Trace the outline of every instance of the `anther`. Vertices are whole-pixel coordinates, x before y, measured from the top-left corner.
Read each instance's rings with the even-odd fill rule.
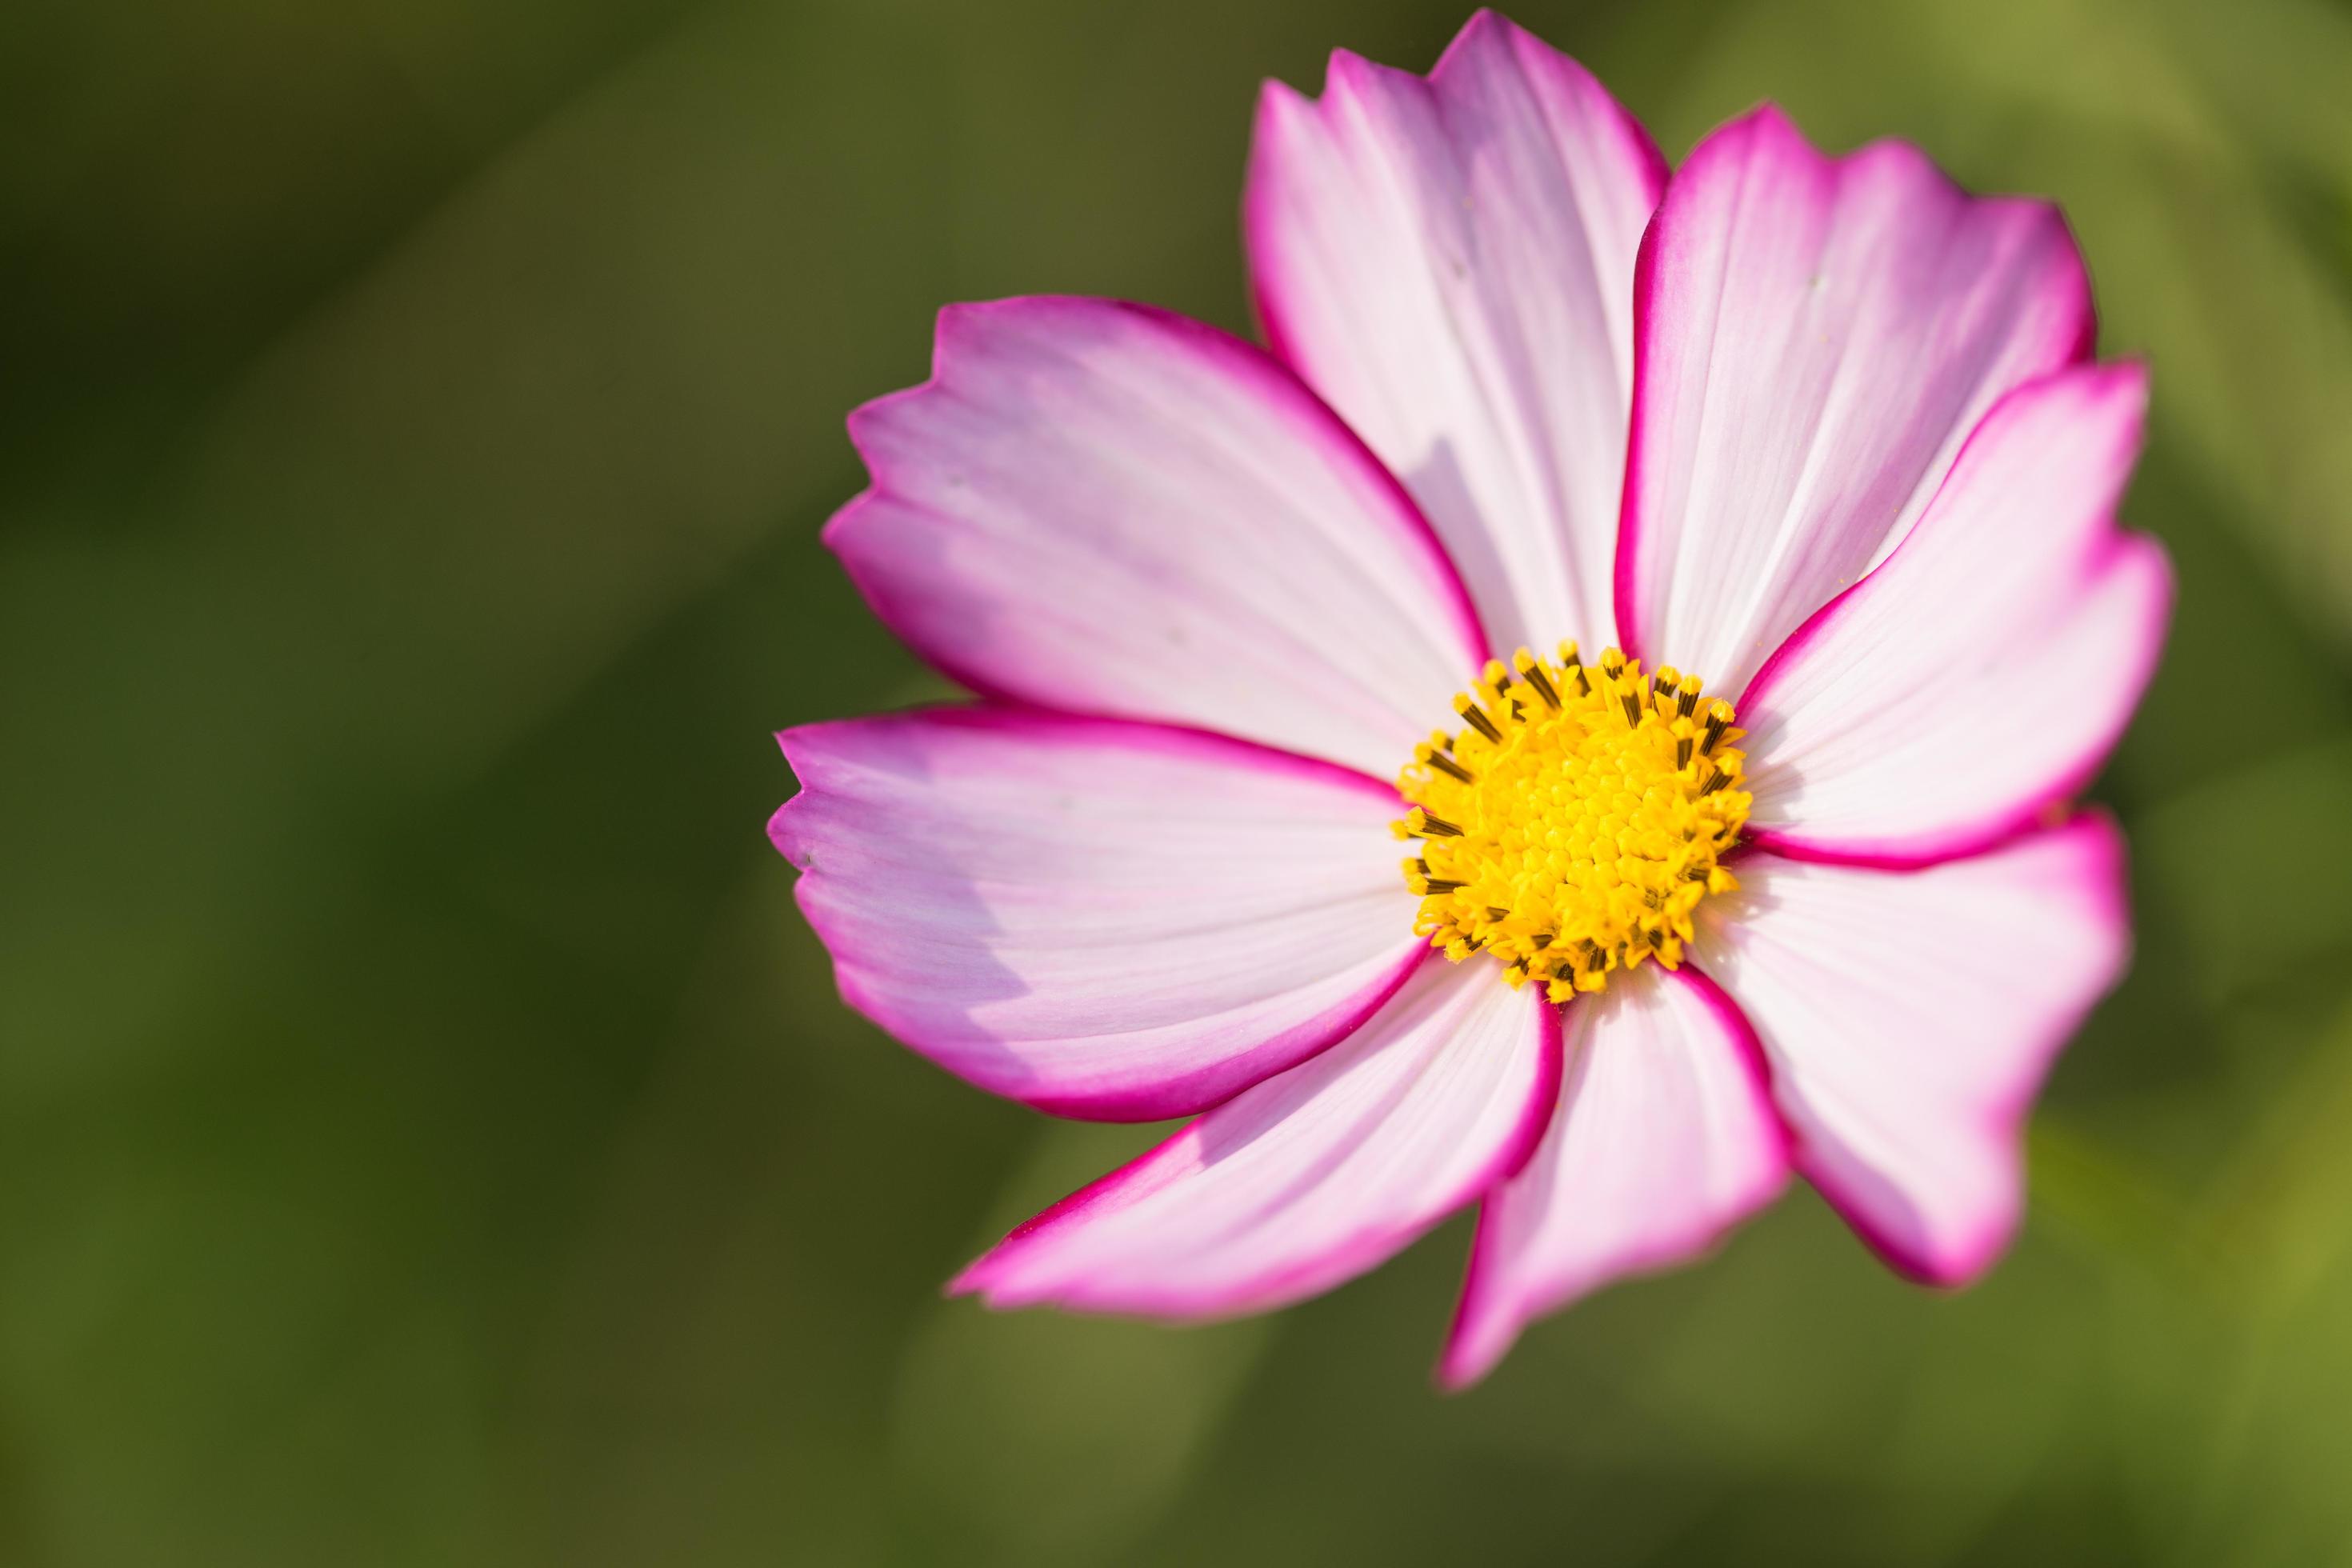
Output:
[[[1677,710],[1680,717],[1689,718],[1694,711],[1698,699],[1703,689],[1703,683],[1697,676],[1685,675],[1682,679],[1677,696]]]
[[[1449,756],[1425,742],[1415,748],[1415,757],[1417,762],[1444,773],[1466,784],[1475,782],[1472,774]]]
[[[1711,755],[1731,721],[1733,711],[1729,704],[1718,700],[1710,708],[1706,721],[1706,733],[1701,747],[1702,752]]]
[[[1640,698],[1631,691],[1622,694],[1621,700],[1629,727],[1638,729],[1641,721],[1643,705]]]
[[[1559,691],[1538,662],[1527,648],[1522,647],[1515,656],[1513,663],[1519,675],[1538,694],[1549,709],[1559,710],[1561,705]]]
[[[1591,694],[1591,684],[1581,662],[1579,647],[1575,640],[1570,638],[1559,645],[1559,659],[1564,668],[1574,677],[1580,697]]]
[[[1473,700],[1465,695],[1455,698],[1454,707],[1458,715],[1493,743],[1499,745],[1503,738],[1499,730]]]
[[[1458,837],[1463,836],[1463,831],[1458,826],[1433,816],[1422,807],[1416,806],[1406,816],[1405,824],[1409,835],[1414,837]]]

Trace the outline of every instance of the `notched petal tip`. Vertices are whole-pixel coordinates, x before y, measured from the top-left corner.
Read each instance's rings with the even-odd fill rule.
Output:
[[[1968,434],[2005,393],[2081,360],[2095,329],[2087,270],[2061,218],[2044,204],[1969,195],[1916,147],[1890,140],[1834,158],[1819,152],[1778,107],[1765,104],[1708,135],[1676,174],[1652,223],[1636,290],[1637,371],[1617,562],[1619,629],[1647,651],[1669,651],[1740,689],[1774,649],[1907,535],[1941,485]]]
[[[1496,13],[1474,16],[1424,77],[1335,50],[1316,100],[1270,87],[1261,97],[1244,207],[1254,307],[1267,341],[1406,482],[1454,560],[1497,647],[1549,646],[1565,635],[1610,639],[1609,582],[1623,458],[1633,258],[1664,179],[1664,164],[1646,133],[1584,68]]]
[[[1430,962],[1372,1020],[1327,1052],[1218,1106],[1153,1151],[1039,1215],[959,1276],[953,1285],[999,1308],[1037,1305],[1177,1322],[1208,1321],[1273,1309],[1323,1292],[1381,1263],[1454,1209],[1493,1185],[1516,1154],[1532,1105],[1547,1109],[1553,1097],[1541,1004],[1493,984],[1492,973]]]
[[[2022,1128],[2051,1065],[2122,973],[2129,948],[2119,835],[2097,814],[2089,812],[1985,854],[1899,875],[1759,856],[1743,870],[1754,895],[1736,921],[1704,921],[1699,958],[1738,997],[1770,1058],[1774,1098],[1796,1138],[1797,1167],[1872,1248],[1905,1277],[1946,1289],[1968,1283],[1993,1264],[2014,1233],[2024,1203]],[[1913,1042],[1913,1052],[1889,1056],[1887,1039]]]
[[[1558,1105],[1536,1157],[1521,1174],[1486,1194],[1459,1303],[1435,1373],[1441,1386],[1456,1390],[1480,1379],[1504,1358],[1526,1326],[1617,1280],[1693,1264],[1713,1252],[1738,1225],[1781,1193],[1790,1170],[1789,1134],[1774,1108],[1762,1048],[1744,1015],[1706,976],[1687,966],[1570,1006],[1566,1070]]]
[[[1255,344],[1160,309],[1120,300],[1041,294],[949,306],[939,314],[930,381],[871,401],[850,416],[850,432],[872,482],[828,521],[824,536],[878,617],[938,669],[981,694],[1034,705],[1209,728],[1382,772],[1485,641],[1465,589],[1410,497],[1355,434],[1288,369]],[[1297,679],[1268,682],[1260,672],[1280,663]]]
[[[1742,700],[1763,738],[1752,838],[1789,858],[1890,869],[1923,866],[1980,853],[2046,824],[2092,783],[2123,733],[2160,658],[2173,595],[2169,567],[2159,544],[2120,527],[2116,516],[2144,436],[2147,378],[2142,364],[2065,367],[2012,390],[1976,426],[1919,524],[1881,564],[1816,613],[1767,662]]]
[[[803,726],[779,738],[803,788],[770,819],[772,841],[803,872],[794,897],[830,953],[844,1001],[913,1049],[981,1087],[1055,1115],[1141,1122],[1192,1113],[1320,1051],[1373,1014],[1424,958],[1396,879],[1387,825],[1395,799],[1386,785],[1332,765],[1198,731],[981,704]],[[1199,846],[1214,843],[1252,873],[1241,878],[1202,864]]]

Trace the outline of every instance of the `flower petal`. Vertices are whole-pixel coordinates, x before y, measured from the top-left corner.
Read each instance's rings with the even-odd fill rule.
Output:
[[[1211,728],[1386,774],[1402,763],[1485,656],[1485,643],[1457,579],[1411,500],[1353,435],[1288,372],[1259,350],[1204,325],[1144,307],[1095,300],[1039,298],[950,307],[940,315],[932,381],[859,408],[849,426],[875,482],[829,523],[825,536],[880,617],[936,666],[977,690],[1054,708]]]
[[[1498,646],[1544,648],[1567,636],[1603,645],[1612,637],[1612,574],[1631,381],[1632,279],[1641,236],[1664,183],[1664,167],[1642,128],[1576,63],[1493,13],[1478,14],[1424,79],[1336,53],[1320,101],[1270,82],[1261,97],[1244,214],[1255,291],[1269,342],[1346,417],[1414,494],[1459,566]]]
[[[913,1048],[981,1087],[1063,1115],[1147,1121],[1192,1112],[1295,1064],[1350,1032],[1398,986],[1423,951],[1388,826],[1398,802],[1385,787],[1341,769],[1222,737],[1118,721],[982,709],[941,710],[802,727],[779,737],[803,788],[771,824],[775,844],[801,870],[799,902],[832,953],[844,998]]]
[[[1375,1266],[1525,1161],[1557,1097],[1560,1059],[1558,1013],[1534,987],[1509,990],[1490,961],[1450,963],[1432,953],[1383,1009],[1341,1045],[1215,1109],[1140,1158],[1036,1216],[973,1265],[950,1287],[1002,1308],[1042,1303],[1187,1321],[1265,1310],[1318,1293]]]
[[[1780,1193],[1790,1169],[1787,1140],[1769,1097],[1759,1046],[1747,1022],[1710,981],[1689,967],[1673,973],[1649,967],[1618,976],[1606,992],[1579,999],[1567,1008],[1565,1068],[1558,1109],[1532,1161],[1486,1199],[1465,1291],[1439,1374],[1446,1386],[1462,1387],[1486,1375],[1528,1323],[1622,1276],[1679,1265],[1713,1246],[1727,1229]]]
[[[1696,958],[1753,1023],[1771,1067],[1774,1095],[1797,1141],[1797,1166],[1883,1256],[1903,1271],[1931,1283],[1959,1284],[1987,1268],[2012,1234],[2021,1201],[2021,1125],[2050,1063],[2125,966],[2128,946],[2120,837],[2105,819],[2088,815],[1985,855],[1904,873],[1751,856],[1738,862],[1742,891],[1701,905]]]
[[[1635,294],[1636,368],[1624,507],[1616,567],[1619,629],[1631,652],[1702,673],[1719,692],[1737,692],[1790,632],[1889,552],[1911,528],[1979,416],[2011,387],[2087,355],[2094,327],[2087,279],[2061,216],[2044,204],[1968,197],[1913,147],[1882,142],[1834,162],[1818,153],[1769,105],[1711,134],[1676,174],[1644,241]]]
[[[1743,781],[1755,798],[1750,825],[1758,842],[1787,855],[1915,865],[1972,852],[2010,836],[2081,790],[2119,736],[2157,663],[2169,607],[2172,582],[2163,552],[2147,539],[2117,531],[2112,519],[2140,445],[2147,377],[2136,364],[2065,371],[2015,391],[1986,417],[1917,527],[1880,567],[1815,616],[1778,652],[1738,702],[1755,763]]]

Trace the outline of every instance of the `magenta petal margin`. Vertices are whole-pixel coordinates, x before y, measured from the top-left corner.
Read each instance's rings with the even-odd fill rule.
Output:
[[[1914,147],[1880,142],[1836,161],[1818,153],[1778,110],[1768,105],[1709,135],[1675,175],[1644,239],[1634,288],[1635,366],[1629,448],[1616,556],[1617,626],[1629,652],[1702,672],[1718,692],[1739,691],[1775,647],[1833,595],[1863,574],[1909,531],[1975,422],[2007,390],[2087,355],[2095,323],[2086,275],[2063,219],[2046,204],[1967,196]]]
[[[1227,738],[1155,726],[999,709],[946,710],[802,727],[780,737],[803,788],[771,824],[776,846],[802,870],[797,897],[833,956],[843,997],[910,1047],[979,1086],[1058,1114],[1121,1121],[1158,1120],[1210,1106],[1352,1033],[1396,988],[1427,949],[1409,930],[1412,903],[1395,871],[1391,791],[1346,770]]]
[[[930,383],[866,405],[849,424],[875,483],[829,523],[824,536],[882,620],[934,664],[974,689],[1023,704],[1212,729],[1387,776],[1486,653],[1485,637],[1453,567],[1411,500],[1349,428],[1265,352],[1207,326],[1144,306],[1077,299],[1035,297],[942,310]]]
[[[1412,492],[1455,560],[1502,651],[1580,637],[1597,648],[1611,640],[1612,560],[1632,374],[1632,278],[1641,237],[1665,182],[1665,168],[1645,132],[1580,66],[1499,16],[1479,13],[1425,79],[1336,53],[1320,101],[1270,82],[1261,97],[1244,206],[1254,299],[1270,345],[1354,426]]]
[[[1790,1170],[1790,1142],[1770,1098],[1762,1048],[1738,1009],[1697,969],[1645,972],[1566,1007],[1566,1061],[1559,1102],[1538,1152],[1523,1171],[1486,1194],[1457,1316],[1438,1373],[1443,1384],[1457,1388],[1482,1377],[1503,1356],[1526,1323],[1614,1279],[1680,1265],[1714,1247],[1734,1226],[1780,1194]]]
[[[2170,611],[2172,577],[2161,549],[2115,526],[2114,515],[2140,446],[2147,379],[2138,364],[2072,368],[2012,391],[1978,426],[1918,526],[1871,575],[1822,608],[1771,657],[1738,704],[1756,764],[1744,782],[1755,795],[1750,837],[1780,854],[1887,867],[1925,865],[1988,849],[2048,816],[2084,787],[2120,736],[2156,667]]]
[[[1740,862],[1741,893],[1701,906],[1697,963],[1737,1000],[1766,1051],[1775,1098],[1796,1142],[1796,1166],[1893,1266],[1925,1283],[1960,1284],[1990,1267],[2013,1234],[2022,1198],[2021,1125],[2052,1061],[2124,971],[2130,952],[2120,835],[2104,816],[2088,813],[1985,854],[1905,873],[1752,856]]]
[[[1348,1041],[1218,1107],[1143,1157],[1043,1213],[969,1268],[951,1287],[1004,1307],[1050,1302],[1068,1308],[1198,1321],[1268,1309],[1323,1291],[1388,1258],[1433,1224],[1521,1167],[1537,1143],[1558,1093],[1562,1053],[1559,1014],[1533,992],[1511,992],[1474,969],[1431,956],[1382,1009]]]

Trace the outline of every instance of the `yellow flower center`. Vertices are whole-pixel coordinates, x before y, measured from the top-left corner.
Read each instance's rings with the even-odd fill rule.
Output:
[[[1458,962],[1481,950],[1497,955],[1513,987],[1541,978],[1552,1001],[1605,987],[1610,973],[1653,958],[1675,969],[1693,934],[1691,913],[1706,896],[1738,886],[1718,860],[1735,846],[1752,800],[1738,785],[1744,759],[1730,702],[1702,700],[1702,681],[1665,667],[1648,676],[1613,647],[1591,668],[1570,641],[1553,662],[1519,650],[1511,668],[1490,661],[1480,686],[1454,703],[1465,727],[1456,735],[1436,731],[1399,775],[1399,791],[1414,807],[1394,828],[1400,837],[1422,839],[1422,853],[1403,863],[1406,882],[1421,899],[1414,929]]]

